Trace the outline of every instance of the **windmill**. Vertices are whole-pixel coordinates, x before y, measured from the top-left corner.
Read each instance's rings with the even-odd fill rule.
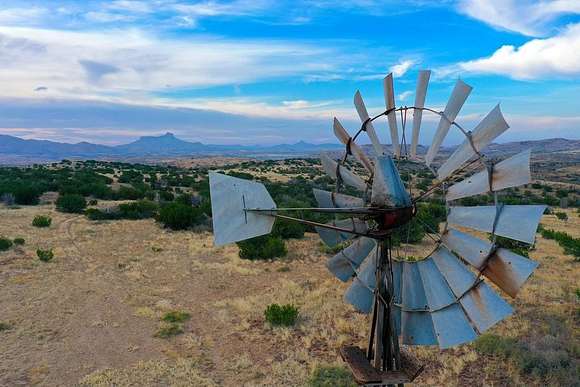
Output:
[[[353,346],[342,347],[340,352],[359,384],[376,385],[401,384],[412,381],[423,369],[404,347],[419,345],[436,345],[447,348],[469,342],[512,313],[513,309],[487,282],[492,283],[509,297],[514,297],[536,267],[536,263],[498,245],[498,236],[533,245],[536,230],[546,206],[539,205],[504,205],[497,191],[530,183],[530,150],[525,151],[498,162],[481,153],[494,139],[509,128],[497,104],[472,131],[467,131],[455,121],[472,88],[461,80],[457,81],[443,112],[424,106],[431,71],[419,71],[414,105],[396,107],[392,73],[384,78],[385,110],[371,118],[359,91],[354,95],[354,104],[361,121],[361,128],[351,137],[335,117],[333,125],[334,133],[346,149],[344,156],[337,161],[327,154],[320,156],[323,169],[337,183],[335,192],[314,189],[314,195],[319,208],[278,208],[262,184],[211,172],[210,179],[215,245],[221,245],[266,234],[271,231],[276,218],[291,220],[314,226],[325,244],[333,246],[346,242],[346,247],[327,261],[327,267],[339,280],[351,283],[343,298],[360,312],[371,314],[368,346],[365,351]],[[410,261],[393,254],[392,236],[416,217],[418,205],[436,191],[443,192],[447,214],[442,233],[432,229],[428,234],[434,239],[433,250],[422,259]],[[420,194],[412,195],[402,181],[396,164],[402,160],[424,162],[436,177],[434,184]],[[439,121],[431,144],[423,160],[416,156],[423,112],[439,115]],[[442,144],[451,128],[459,130],[466,138],[444,162],[435,162]],[[337,219],[324,224],[289,215],[298,210],[333,214]],[[392,147],[391,153],[380,143],[374,123],[385,116]],[[480,194],[492,194],[493,204],[481,206],[462,206],[456,201]],[[375,157],[371,160],[357,142],[364,132],[371,142]],[[413,113],[411,144],[407,148],[406,127],[408,111]],[[359,176],[347,166],[354,158],[366,171],[365,177]],[[346,194],[344,187],[358,192],[358,196]],[[399,139],[399,123],[403,133]]]

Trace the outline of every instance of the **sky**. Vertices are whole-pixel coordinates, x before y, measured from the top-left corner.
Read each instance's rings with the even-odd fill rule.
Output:
[[[499,142],[529,140],[557,137],[580,139],[580,0],[446,0],[439,1],[417,0],[337,0],[263,0],[205,1],[163,0],[85,0],[0,0],[0,134],[65,142],[128,143],[143,135],[158,135],[170,131],[183,139],[214,144],[269,144],[292,143],[302,140],[313,143],[335,143],[331,124],[336,116],[352,134],[361,126],[352,102],[355,92],[359,89],[372,116],[385,110],[381,80],[387,74],[393,72],[397,106],[412,106],[418,70],[432,69],[426,106],[442,111],[457,79],[461,79],[474,88],[456,121],[471,130],[498,102],[511,128],[499,138]],[[419,143],[429,145],[439,117],[425,113]],[[380,138],[388,144],[386,120],[375,124]],[[449,145],[462,141],[461,133],[451,132],[445,141]]]

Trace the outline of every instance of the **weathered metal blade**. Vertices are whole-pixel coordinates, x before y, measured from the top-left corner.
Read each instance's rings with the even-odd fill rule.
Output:
[[[442,349],[448,348],[475,340],[477,335],[469,323],[468,319],[460,305],[456,303],[435,312],[431,314],[434,328],[438,341],[439,347]]]
[[[339,173],[342,180],[346,184],[361,191],[365,191],[367,186],[365,182],[357,175],[342,165],[338,165],[336,161],[332,159],[326,154],[322,152],[321,156],[321,160],[323,168],[328,175],[332,178],[336,180],[337,178],[337,173]]]
[[[445,163],[443,163],[437,172],[439,180],[443,180],[449,176],[471,158],[476,155],[474,147],[479,153],[497,137],[507,130],[509,126],[505,120],[498,104],[476,127],[471,134],[471,141],[466,138],[462,144],[454,152]]]
[[[423,285],[419,268],[416,262],[403,262],[402,279],[402,303],[403,309],[422,310],[429,310],[428,303]]]
[[[485,267],[485,260],[493,246],[491,242],[482,240],[478,238],[451,228],[442,236],[442,241],[445,246],[453,251],[478,270],[484,269],[483,274],[511,297],[515,297],[522,286],[537,267],[537,263],[529,259],[514,253],[507,249],[501,248],[497,249],[489,259]]]
[[[355,271],[360,266],[364,259],[368,257],[370,253],[377,254],[373,251],[376,246],[376,242],[374,239],[363,237],[357,237],[350,246],[347,247],[328,260],[326,266],[337,278],[344,282],[348,281],[355,273]]]
[[[214,244],[218,246],[270,233],[276,218],[255,212],[245,212],[245,208],[275,209],[276,205],[267,191],[263,184],[217,173],[209,172],[209,179],[214,239]]]
[[[384,154],[384,150],[379,140],[373,125],[372,122],[369,121],[366,126],[366,131],[375,151],[376,155],[380,156]],[[370,118],[368,114],[367,110],[361,95],[359,91],[356,91],[354,98],[354,104],[361,121],[363,123]]]
[[[376,265],[377,257],[376,250],[373,250],[363,262],[352,283],[344,295],[344,299],[359,311],[366,314],[370,313],[373,304],[374,296],[374,291],[376,284]]]
[[[529,244],[533,244],[537,228],[541,217],[546,207],[545,205],[504,205],[500,213],[495,230],[495,234],[512,239],[521,241]],[[448,217],[448,224],[452,226],[460,226],[490,233],[493,231],[494,222],[497,210],[496,206],[460,207],[451,207]]]
[[[313,191],[316,200],[320,208],[354,208],[363,207],[364,203],[363,199],[362,199],[348,195],[328,191],[320,190],[315,188]]]
[[[398,261],[393,261],[392,267],[393,273],[393,298],[394,304],[401,304],[402,296],[402,272],[403,264]],[[395,329],[397,336],[401,335],[401,308],[394,305],[393,310],[393,317]]]
[[[407,192],[391,157],[389,156],[383,156],[377,158],[375,162],[375,171],[373,181],[371,200],[372,205],[383,206],[406,207],[411,205],[411,200]]]
[[[337,118],[335,117],[333,126],[335,135],[342,143],[346,145],[350,143],[350,148],[355,158],[371,173],[372,173],[374,169],[372,164],[368,158],[365,153],[351,138]]]
[[[449,228],[442,236],[442,243],[450,250],[454,252],[478,270],[482,268],[485,263],[485,259],[489,254],[492,248],[492,244],[488,241],[485,241],[466,233],[464,233],[453,228]]]
[[[443,113],[444,115],[440,120],[432,143],[428,150],[425,160],[428,167],[430,165],[437,154],[443,141],[446,136],[453,121],[454,121],[470,93],[473,88],[460,80],[458,80],[447,103]]]
[[[339,244],[355,237],[353,233],[346,232],[320,227],[315,227],[315,228],[323,242],[330,247],[333,247]],[[357,218],[348,218],[350,219],[336,220],[326,224],[344,229],[347,229],[357,233],[364,233],[368,231],[367,223]]]
[[[393,109],[387,116],[389,126],[393,152],[396,157],[400,157],[400,146],[398,134],[398,129],[397,122],[396,113]],[[384,94],[385,104],[387,110],[396,108],[395,107],[394,89],[393,82],[393,76],[391,72],[383,79]]]
[[[419,270],[428,305],[430,310],[434,310],[442,308],[449,305],[454,302],[455,298],[449,286],[446,282],[445,279],[434,262],[430,257],[416,263],[419,269]]]
[[[433,260],[449,285],[456,298],[460,297],[472,287],[476,278],[475,274],[472,272],[454,255],[450,251],[443,247],[439,247],[431,256]]]
[[[507,249],[503,248],[499,248],[489,262],[483,273],[488,278],[505,292],[512,297],[516,297],[519,290],[537,267],[537,263],[529,259],[514,253]]]
[[[431,72],[430,70],[421,70],[418,77],[415,96],[415,101],[414,106],[419,109],[415,109],[413,113],[413,129],[412,134],[411,155],[412,159],[416,157],[418,143],[423,111],[420,108],[424,107],[428,85]]]
[[[433,326],[432,315],[428,312],[408,312],[403,309],[401,319],[402,334],[401,335],[403,344],[410,345],[437,345],[437,340]]]
[[[492,181],[492,187],[493,191],[498,191],[506,188],[520,186],[531,182],[530,162],[531,150],[526,150],[503,161],[493,166]],[[449,201],[481,194],[489,191],[489,171],[485,169],[448,188],[446,200]]]
[[[460,301],[463,308],[471,321],[477,329],[479,333],[483,333],[498,322],[504,319],[513,313],[513,308],[490,288],[485,282],[481,282],[464,296]]]

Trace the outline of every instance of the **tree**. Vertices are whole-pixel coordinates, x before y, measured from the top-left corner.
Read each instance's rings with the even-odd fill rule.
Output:
[[[86,207],[87,204],[85,199],[83,196],[76,194],[66,194],[59,197],[56,202],[56,207],[58,211],[68,213],[82,213]]]

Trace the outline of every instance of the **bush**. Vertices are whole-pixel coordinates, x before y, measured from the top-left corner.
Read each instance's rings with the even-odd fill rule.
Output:
[[[181,334],[184,332],[183,328],[178,324],[174,323],[166,325],[165,325],[159,328],[155,335],[155,337],[162,338],[167,338]]]
[[[11,248],[13,244],[13,242],[9,239],[2,237],[0,237],[0,251],[5,251]]]
[[[42,215],[38,215],[33,219],[32,224],[34,227],[43,228],[48,227],[51,225],[52,221],[51,217]]]
[[[88,205],[90,206],[94,206],[98,204],[98,201],[96,199],[92,199],[88,201]]]
[[[135,202],[129,203],[119,204],[119,216],[124,219],[143,219],[155,217],[157,213],[158,209],[157,204],[151,201],[145,200],[140,200]]]
[[[265,235],[239,242],[237,242],[239,249],[239,254],[240,258],[254,260],[268,259],[285,256],[288,253],[284,241],[279,237],[269,235]]]
[[[350,372],[343,367],[333,366],[318,366],[313,371],[308,381],[308,386],[313,387],[332,387],[336,386],[345,387],[356,387],[357,385],[354,381]]]
[[[184,230],[200,223],[204,219],[204,215],[200,209],[177,202],[173,202],[161,207],[157,220],[162,223],[167,227],[173,230]]]
[[[560,220],[568,221],[568,217],[566,213],[564,212],[555,212],[555,216]]]
[[[304,238],[305,228],[302,224],[295,222],[287,220],[281,219],[277,219],[274,226],[272,231],[272,235],[281,237],[283,239],[299,239]]]
[[[82,213],[86,207],[87,204],[85,199],[82,195],[76,194],[66,194],[59,197],[56,202],[56,207],[58,211],[66,213]]]
[[[88,219],[93,220],[107,220],[120,219],[118,211],[105,211],[98,209],[94,208],[90,208],[86,210],[85,211],[85,215]]]
[[[13,193],[16,204],[23,205],[33,205],[38,204],[41,193],[37,188],[30,185],[19,185],[14,189]]]
[[[526,243],[499,236],[496,235],[496,245],[501,248],[505,248],[510,250],[515,253],[525,257],[529,257],[530,246]],[[490,241],[492,238],[490,235],[489,237]]]
[[[25,243],[25,239],[23,238],[15,238],[13,242],[16,245],[24,245]]]
[[[48,262],[52,260],[54,257],[54,255],[52,249],[45,250],[39,249],[38,248],[36,252],[40,261],[44,262]]]
[[[266,308],[265,313],[265,318],[267,322],[274,326],[293,326],[297,319],[299,313],[298,309],[293,305],[289,304],[285,305],[271,304]]]
[[[191,315],[189,313],[181,311],[170,311],[172,312],[167,312],[162,318],[163,321],[173,323],[180,323],[190,319]]]
[[[560,246],[564,249],[564,253],[570,255],[574,256],[576,261],[580,260],[580,238],[575,238],[568,234],[564,232],[560,232],[549,229],[545,229],[540,225],[539,231],[544,238],[556,240]]]

